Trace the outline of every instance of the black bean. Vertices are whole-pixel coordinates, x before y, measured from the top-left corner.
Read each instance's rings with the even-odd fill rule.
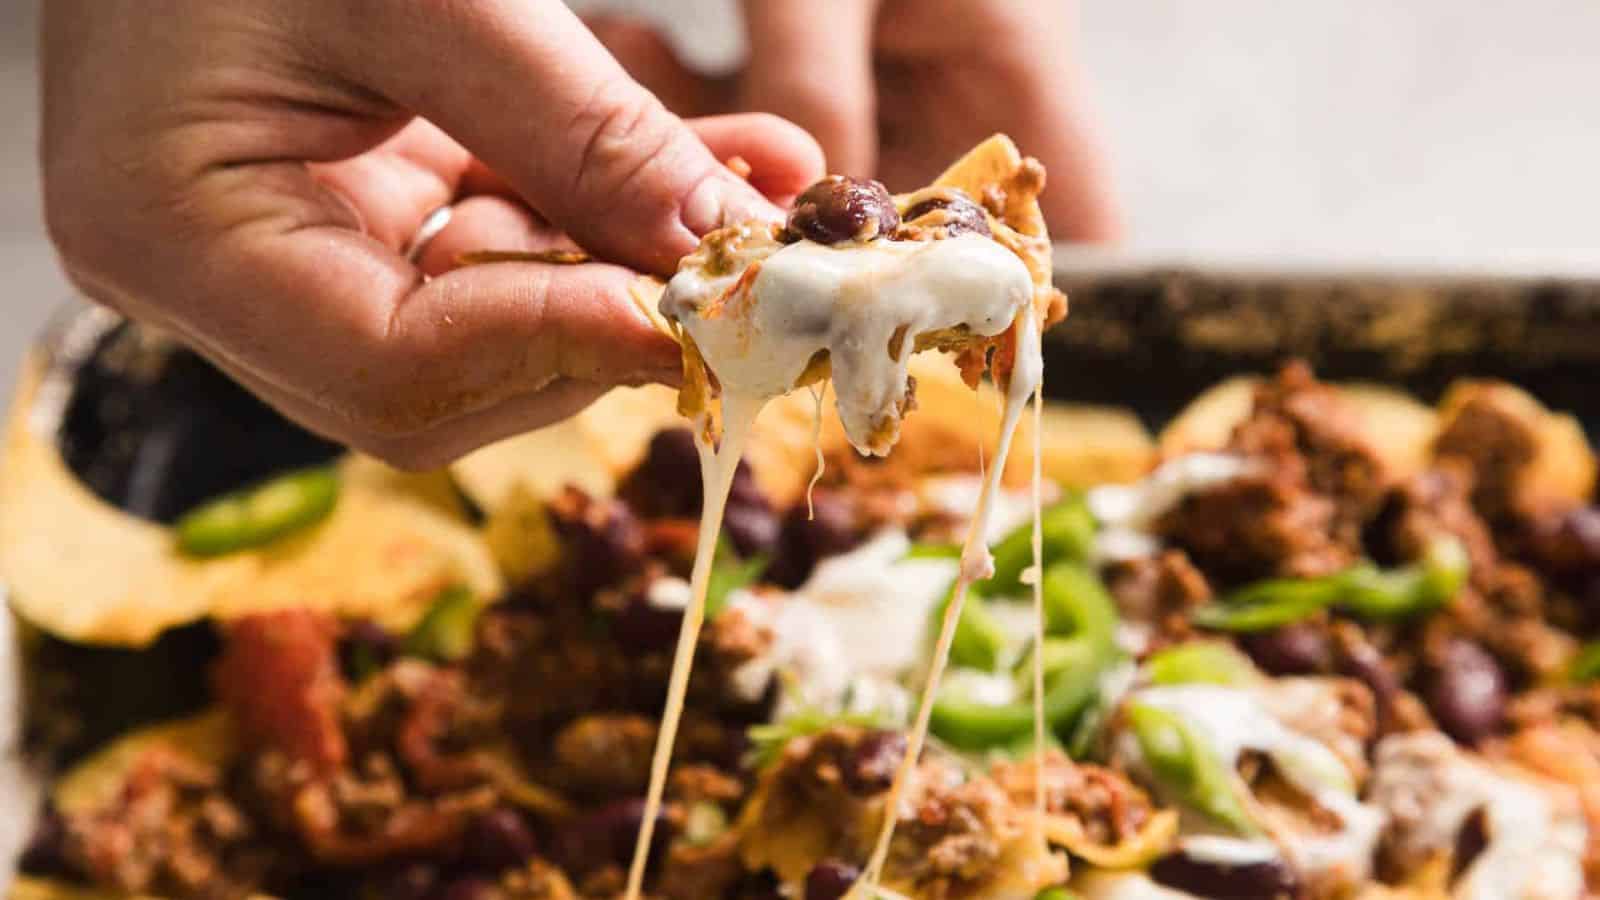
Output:
[[[655,604],[645,594],[634,594],[627,599],[612,623],[612,634],[625,650],[644,653],[665,651],[675,647],[682,621],[682,610]]]
[[[498,872],[523,865],[536,853],[536,840],[519,812],[508,808],[500,808],[483,814],[473,821],[466,834],[463,842],[465,862],[471,867],[488,872]]]
[[[1280,860],[1233,864],[1195,858],[1180,850],[1156,861],[1149,870],[1150,877],[1159,884],[1202,897],[1236,900],[1293,900],[1302,896],[1302,888],[1297,874]]]
[[[631,859],[644,813],[645,802],[641,797],[614,802],[583,814],[567,824],[560,833],[559,846],[562,862],[568,867],[581,872],[609,864],[627,865]],[[671,826],[663,810],[657,817],[651,848],[651,856],[659,858],[671,841]]]
[[[954,189],[948,189],[915,203],[908,208],[903,218],[908,225],[916,225],[942,230],[944,237],[953,237],[967,232],[988,236],[992,234],[985,211],[962,192]]]
[[[402,866],[383,881],[380,895],[387,900],[429,900],[438,884],[439,876],[437,868],[429,863],[413,862]]]
[[[343,628],[338,647],[338,652],[341,670],[349,681],[360,681],[384,667],[396,658],[400,650],[400,640],[377,623],[363,619],[347,623]]]
[[[65,874],[70,868],[66,855],[68,831],[65,819],[48,803],[40,813],[33,832],[18,861],[19,868],[24,873],[41,876]]]
[[[1275,629],[1243,635],[1240,640],[1242,647],[1259,668],[1273,675],[1293,675],[1312,674],[1326,671],[1331,663],[1331,653],[1326,635],[1319,625],[1311,623],[1295,623]]]
[[[806,878],[804,896],[806,900],[837,900],[844,897],[861,873],[858,867],[837,859],[825,859],[814,865]]]
[[[455,878],[430,895],[430,900],[489,900],[496,896],[495,884],[489,880],[473,876]]]
[[[806,504],[802,501],[794,505],[784,518],[775,563],[768,577],[773,583],[792,588],[797,587],[807,578],[820,560],[850,550],[859,542],[860,536],[853,505],[845,498],[834,493],[819,491],[813,497],[814,517],[808,519]]]
[[[785,237],[792,240],[806,239],[823,244],[829,244],[891,236],[900,224],[900,216],[887,189],[876,180],[830,175],[808,187],[798,198],[788,220]]]
[[[1504,672],[1494,657],[1475,643],[1462,638],[1451,642],[1433,668],[1426,692],[1427,706],[1440,728],[1460,743],[1474,745],[1498,731],[1504,719],[1507,700],[1507,686]]]
[[[842,768],[842,775],[845,785],[852,793],[863,796],[879,793],[889,788],[906,751],[906,740],[902,732],[891,730],[873,731],[861,738]]]

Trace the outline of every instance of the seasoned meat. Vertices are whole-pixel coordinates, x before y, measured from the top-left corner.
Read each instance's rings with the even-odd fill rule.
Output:
[[[1148,650],[1158,649],[1162,645],[1187,639],[1191,633],[1187,614],[1212,599],[1213,593],[1205,577],[1182,550],[1169,550],[1156,557],[1141,557],[1112,564],[1107,574],[1107,583],[1124,621],[1149,624],[1153,629]]]
[[[1276,470],[1244,476],[1187,497],[1157,523],[1159,534],[1184,551],[1202,571],[1232,583],[1274,576],[1309,576],[1327,574],[1349,565],[1354,558],[1350,548],[1331,537],[1337,507],[1332,501],[1311,491],[1290,472]]]
[[[1149,795],[1121,773],[1096,765],[1074,762],[1059,751],[1050,751],[1040,766],[1030,759],[997,764],[991,775],[1018,808],[1027,808],[1033,803],[1037,778],[1044,777],[1046,808],[1048,812],[1071,816],[1079,822],[1085,835],[1096,844],[1110,846],[1135,837],[1157,810]]]
[[[1335,538],[1348,547],[1355,541],[1362,524],[1375,513],[1386,489],[1388,476],[1379,457],[1364,434],[1359,413],[1332,387],[1317,381],[1306,363],[1298,361],[1285,365],[1275,378],[1261,384],[1256,391],[1252,413],[1235,431],[1228,448],[1248,455],[1267,458],[1278,468],[1301,471],[1311,490],[1330,499],[1335,506],[1331,524]]]
[[[577,790],[603,795],[630,795],[642,792],[648,780],[651,759],[657,734],[656,720],[635,714],[595,714],[578,717],[556,734],[554,751],[562,784]]]

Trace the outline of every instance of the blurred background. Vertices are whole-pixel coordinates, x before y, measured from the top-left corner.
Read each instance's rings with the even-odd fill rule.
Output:
[[[1588,266],[1600,256],[1600,55],[1600,4],[1590,0],[1529,0],[1516,4],[1464,4],[1450,0],[1356,0],[1335,4],[1282,3],[1277,0],[1223,0],[1202,4],[1171,0],[1082,2],[1079,50],[1129,226],[1127,246],[1131,252],[1202,259],[1419,264],[1472,267],[1505,263],[1525,268]],[[0,385],[8,390],[22,349],[67,291],[43,235],[36,175],[35,33],[40,0],[5,0],[0,5],[0,114],[0,272],[6,296],[0,309]],[[709,69],[729,69],[743,54],[737,4],[731,0],[589,0],[578,7],[630,11],[663,22],[686,58]]]

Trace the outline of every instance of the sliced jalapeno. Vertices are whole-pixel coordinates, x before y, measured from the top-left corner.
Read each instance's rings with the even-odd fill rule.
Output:
[[[1124,712],[1145,760],[1155,778],[1181,798],[1186,805],[1241,834],[1256,834],[1261,830],[1246,811],[1237,792],[1235,775],[1204,739],[1179,716],[1151,705],[1136,702],[1128,704]]]
[[[289,473],[205,503],[183,516],[175,525],[178,548],[183,554],[200,557],[218,556],[261,546],[317,523],[326,517],[336,505],[340,487],[339,475],[333,467],[317,467]]]
[[[1458,539],[1447,537],[1432,541],[1421,559],[1409,565],[1386,571],[1368,565],[1354,567],[1343,574],[1344,591],[1339,603],[1359,617],[1370,619],[1398,619],[1431,611],[1446,604],[1454,597],[1466,580],[1470,564],[1465,548]]]
[[[1151,655],[1144,663],[1145,673],[1150,683],[1157,685],[1170,685],[1186,683],[1209,683],[1228,686],[1245,685],[1260,679],[1260,673],[1245,655],[1230,645],[1212,641],[1193,641],[1165,648]]]
[[[1117,618],[1113,601],[1095,576],[1085,568],[1071,563],[1060,563],[1047,568],[1042,586],[1050,635],[1041,647],[1029,652],[1042,653],[1046,687],[1043,701],[1045,720],[1052,732],[1064,733],[1099,691],[1099,675],[1115,657],[1114,636]],[[1005,704],[987,704],[964,695],[957,684],[941,691],[932,711],[931,731],[950,743],[964,749],[985,749],[1009,744],[1032,732],[1034,707],[1031,699]],[[1019,664],[1018,677],[1024,687],[1031,685],[1031,657]]]
[[[949,660],[952,665],[993,672],[998,666],[1007,642],[1007,634],[985,605],[984,598],[968,592],[951,644]],[[932,645],[942,622],[946,610],[953,599],[954,584],[935,607],[930,618],[930,637],[928,643]]]
[[[1311,579],[1273,579],[1252,584],[1232,593],[1219,602],[1196,610],[1191,619],[1200,627],[1233,632],[1249,632],[1273,629],[1305,619],[1333,603],[1343,588],[1336,575]]]
[[[476,622],[482,607],[470,589],[463,587],[451,587],[442,592],[406,638],[403,648],[405,653],[441,661],[455,661],[463,658],[472,650]]]
[[[1096,528],[1094,519],[1081,495],[1073,492],[1041,512],[1041,563],[1047,568],[1058,561],[1085,561],[1092,551]],[[1021,581],[1022,573],[1033,564],[1032,537],[1033,523],[1029,521],[1010,532],[993,548],[994,576],[974,585],[974,591],[987,596],[1020,595],[1027,592]]]
[[[1575,656],[1568,668],[1568,678],[1575,682],[1585,682],[1600,679],[1600,639],[1584,645]]]

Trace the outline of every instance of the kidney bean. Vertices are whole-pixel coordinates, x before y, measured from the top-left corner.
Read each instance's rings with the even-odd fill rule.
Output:
[[[381,896],[389,900],[429,900],[438,885],[439,877],[437,868],[429,863],[413,862],[402,866],[383,882]]]
[[[653,604],[644,594],[635,594],[628,598],[612,622],[612,634],[624,649],[634,652],[658,652],[673,648],[676,644],[682,621],[682,610]]]
[[[473,876],[466,876],[451,880],[431,895],[430,900],[491,900],[496,896],[495,885],[491,881]]]
[[[837,900],[844,897],[861,873],[857,867],[837,859],[826,859],[815,864],[807,875],[804,894],[805,900]]]
[[[31,836],[18,861],[20,871],[32,875],[57,875],[67,873],[69,866],[66,857],[67,826],[64,819],[52,805],[46,804],[40,813]]]
[[[1331,664],[1331,653],[1328,640],[1322,628],[1314,623],[1301,622],[1266,631],[1245,634],[1240,637],[1241,646],[1259,668],[1272,675],[1292,675],[1311,674],[1326,671]]]
[[[573,588],[579,597],[588,598],[600,589],[614,584],[641,569],[645,559],[645,530],[625,503],[614,501],[588,500],[575,517],[562,515],[556,518],[555,525],[567,552],[566,566]]]
[[[1237,865],[1192,857],[1180,850],[1157,860],[1150,868],[1150,877],[1159,884],[1203,897],[1228,898],[1232,900],[1295,900],[1303,896],[1301,883],[1296,873],[1280,860],[1248,863]]]
[[[808,519],[806,505],[803,501],[794,505],[784,518],[774,565],[768,575],[768,581],[790,588],[798,587],[810,574],[820,560],[852,549],[860,539],[853,504],[837,494],[819,491],[813,495],[814,517]]]
[[[815,183],[800,194],[788,219],[785,238],[792,240],[806,239],[829,245],[850,241],[892,236],[900,222],[900,216],[887,189],[876,180],[830,175]]]
[[[618,496],[640,515],[649,518],[698,516],[701,506],[701,474],[698,454],[691,431],[686,428],[662,429],[654,435],[641,462],[618,486]]]
[[[1600,507],[1586,506],[1572,509],[1560,514],[1546,517],[1535,524],[1530,539],[1530,550],[1546,567],[1565,573],[1600,573]]]
[[[1489,840],[1487,810],[1480,806],[1472,811],[1463,822],[1456,836],[1451,863],[1451,880],[1453,881],[1466,871],[1487,847]]]
[[[1440,728],[1461,744],[1474,745],[1498,731],[1504,719],[1508,692],[1505,675],[1497,661],[1479,645],[1463,638],[1451,642],[1434,666],[1428,681],[1425,702]]]
[[[1396,706],[1402,690],[1400,681],[1380,652],[1365,637],[1357,625],[1346,623],[1334,631],[1334,669],[1338,674],[1361,681],[1373,694],[1377,736],[1381,737],[1392,732],[1398,727]]]
[[[758,504],[729,504],[725,511],[723,529],[733,547],[741,557],[747,558],[763,554],[771,554],[778,545],[782,527],[776,514],[764,501]]]
[[[583,814],[565,825],[560,833],[559,848],[562,862],[568,867],[581,872],[591,870],[607,864],[627,865],[631,859],[643,817],[645,802],[641,797],[613,802]],[[672,828],[663,811],[658,815],[650,853],[657,858],[664,852],[672,837]]]
[[[524,865],[537,851],[535,838],[520,814],[513,809],[499,808],[481,815],[470,826],[463,841],[465,860],[469,866],[488,872],[496,872]]]
[[[985,212],[961,191],[950,189],[917,202],[907,209],[903,217],[906,224],[941,229],[944,237],[952,237],[969,232],[989,237],[992,233]]]
[[[856,745],[842,768],[842,775],[845,785],[852,793],[863,796],[879,793],[889,788],[906,751],[906,739],[900,731],[882,730],[866,734]]]

